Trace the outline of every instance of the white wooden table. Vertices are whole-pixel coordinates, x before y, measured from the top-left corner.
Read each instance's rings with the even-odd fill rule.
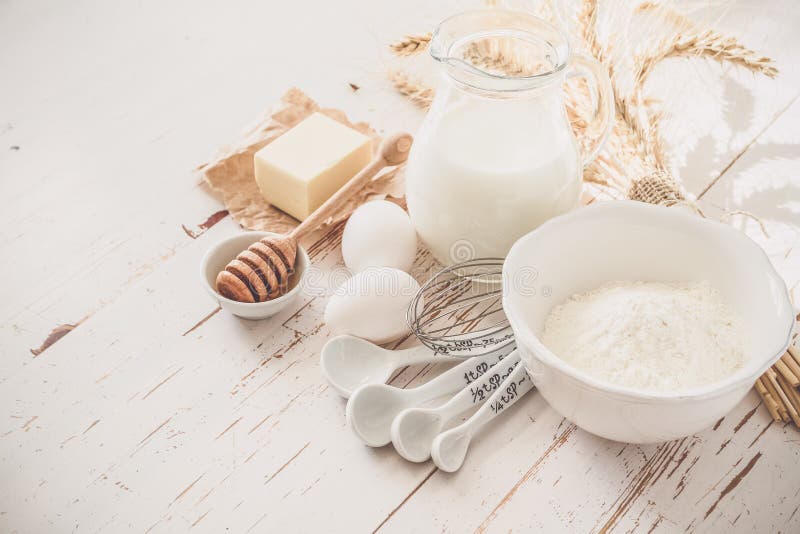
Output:
[[[422,114],[394,93],[383,75],[388,59],[383,45],[406,32],[424,31],[454,7],[415,0],[396,2],[183,1],[126,3],[79,0],[68,3],[18,0],[0,3],[0,429],[0,532],[250,532],[596,531],[800,532],[800,432],[772,421],[754,393],[711,429],[675,442],[649,446],[623,445],[588,435],[558,415],[534,392],[475,441],[464,468],[456,474],[440,473],[431,463],[407,464],[388,447],[374,450],[361,445],[345,426],[344,403],[320,377],[317,354],[331,334],[321,320],[326,298],[305,296],[294,308],[266,322],[246,322],[220,311],[199,286],[199,258],[214,241],[240,230],[227,216],[207,230],[199,225],[223,206],[205,190],[192,170],[293,85],[386,131],[417,128]],[[769,239],[746,217],[731,220],[764,246],[796,297],[800,268],[800,74],[800,13],[795,0],[743,1],[727,6],[712,6],[704,16],[777,60],[782,75],[772,82],[729,68],[677,59],[653,75],[652,88],[677,115],[668,125],[675,170],[708,211],[749,210],[764,220]],[[317,265],[329,268],[340,262],[337,231],[305,242]],[[32,354],[59,325],[78,326],[38,355]],[[426,380],[436,369],[412,370],[394,379],[399,386]]]

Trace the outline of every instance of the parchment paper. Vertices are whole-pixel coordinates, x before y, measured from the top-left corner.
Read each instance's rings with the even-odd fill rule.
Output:
[[[215,193],[219,194],[234,220],[246,229],[270,231],[284,233],[298,225],[297,220],[266,202],[261,195],[254,178],[253,159],[254,153],[284,133],[314,112],[318,111],[373,138],[373,151],[377,152],[381,139],[373,128],[367,122],[351,123],[342,110],[321,107],[301,90],[293,87],[285,93],[278,104],[272,108],[234,144],[226,148],[213,160],[198,167],[206,182]],[[379,174],[334,217],[325,222],[323,226],[336,223],[346,218],[359,205],[368,200],[382,199],[388,196],[401,198],[404,194],[401,166]]]

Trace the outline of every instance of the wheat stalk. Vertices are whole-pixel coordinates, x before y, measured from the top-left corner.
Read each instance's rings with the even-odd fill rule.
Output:
[[[405,38],[390,45],[390,49],[397,55],[403,57],[414,55],[427,49],[433,34],[429,33],[421,35],[406,35]]]
[[[643,119],[629,121],[630,125],[643,139],[658,167],[665,168],[663,141],[659,133],[659,124],[664,115],[663,110],[654,109],[653,103],[643,96],[644,86],[649,76],[657,64],[669,57],[708,57],[717,61],[735,64],[772,78],[778,73],[769,58],[759,57],[751,50],[741,45],[733,37],[726,37],[710,30],[700,31],[691,19],[659,3],[646,0],[634,9],[634,14],[650,14],[657,15],[661,23],[665,22],[671,24],[678,33],[662,40],[646,55],[634,58],[634,76],[633,101],[640,115],[644,115]]]
[[[598,13],[598,5],[597,0],[583,0],[578,15],[578,20],[582,38],[587,49],[593,57],[602,63],[606,63],[606,55],[602,45],[598,38],[596,30]]]
[[[491,71],[512,77],[519,77],[532,76],[542,71],[543,64],[525,61],[516,54],[514,49],[509,46],[507,41],[499,41],[495,39],[484,39],[480,41],[470,43],[463,54],[463,58],[477,67],[487,71]]]
[[[679,34],[662,40],[650,54],[637,58],[634,77],[634,100],[637,108],[645,115],[651,108],[642,96],[647,79],[660,62],[669,57],[706,57],[717,61],[736,65],[771,78],[775,77],[778,72],[770,58],[757,56],[753,51],[743,46],[734,37],[726,37],[711,30],[707,30],[686,35]],[[664,112],[657,111],[644,120],[636,119],[627,121],[642,139],[657,167],[665,168],[665,152],[658,126]]]
[[[686,35],[680,34],[670,38],[662,40],[652,53],[639,59],[636,80],[637,86],[643,86],[656,65],[663,60],[670,57],[704,57],[723,63],[729,63],[766,76],[770,78],[777,76],[778,72],[772,59],[763,56],[759,56],[752,50],[742,45],[733,37],[726,37],[712,30],[707,30],[702,32]]]
[[[430,105],[433,99],[435,90],[425,85],[417,79],[413,78],[403,71],[395,70],[390,70],[387,75],[394,86],[399,92],[407,97],[414,103],[423,109],[427,109]]]
[[[629,131],[624,137],[628,143],[632,145],[633,151],[627,151],[628,155],[635,153],[651,166],[658,167],[663,159],[660,155],[654,154],[647,142],[647,129],[634,105],[634,97],[621,94],[621,85],[617,79],[617,69],[611,58],[609,47],[604,45],[600,40],[597,33],[598,5],[598,0],[583,0],[577,16],[582,39],[585,47],[596,60],[605,66],[612,83],[612,91],[617,117]],[[615,132],[620,131],[620,125],[615,123]]]

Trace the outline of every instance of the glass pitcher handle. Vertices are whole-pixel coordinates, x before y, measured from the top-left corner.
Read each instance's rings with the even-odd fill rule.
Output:
[[[572,55],[570,68],[567,77],[579,76],[587,79],[592,102],[594,106],[594,112],[592,120],[587,127],[585,131],[599,131],[600,133],[594,141],[592,148],[582,157],[582,164],[585,169],[597,156],[609,136],[614,123],[615,108],[611,83],[605,68],[601,64],[594,60],[581,55]]]

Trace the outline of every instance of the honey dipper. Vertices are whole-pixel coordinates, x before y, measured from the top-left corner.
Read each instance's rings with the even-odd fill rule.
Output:
[[[297,242],[303,235],[316,229],[328,218],[335,214],[354,193],[364,187],[379,171],[388,166],[396,166],[406,161],[412,142],[412,136],[406,133],[398,133],[385,138],[381,144],[378,152],[370,163],[346,183],[324,203],[288,234],[264,237],[243,251],[218,274],[216,280],[216,288],[220,295],[235,301],[252,303],[270,300],[283,295],[288,289],[289,276],[293,273],[297,251]]]

